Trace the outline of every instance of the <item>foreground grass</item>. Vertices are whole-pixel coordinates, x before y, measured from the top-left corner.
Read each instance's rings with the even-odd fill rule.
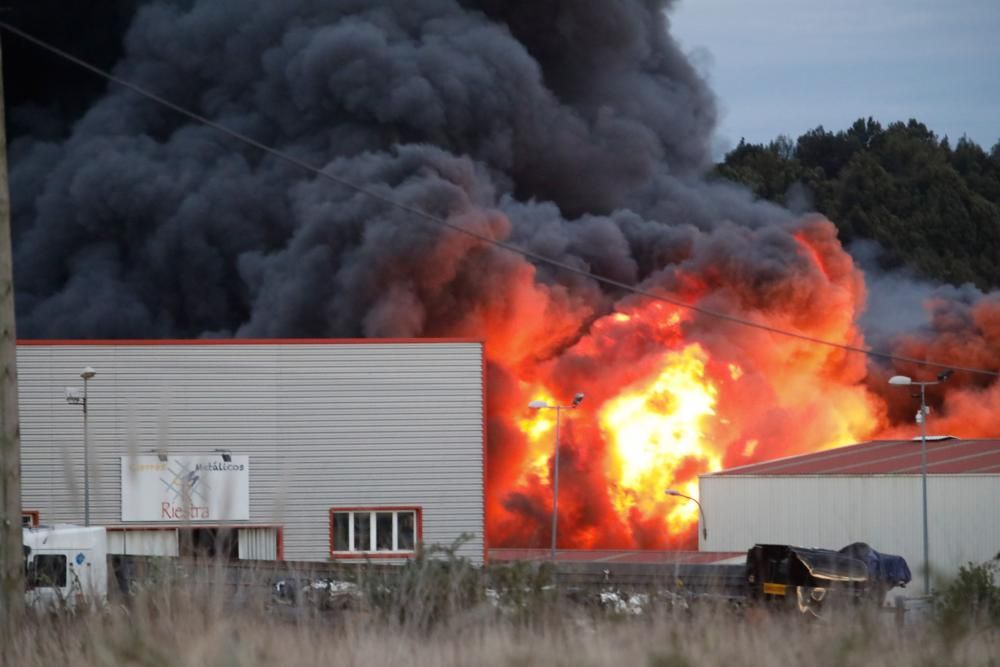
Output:
[[[162,561],[135,579],[128,595],[119,595],[99,611],[32,615],[11,641],[0,645],[1,664],[28,667],[58,666],[243,667],[450,665],[518,666],[527,665],[685,667],[799,665],[826,667],[901,665],[1000,667],[1000,595],[993,564],[966,567],[935,603],[934,611],[898,627],[892,615],[866,606],[824,610],[822,619],[808,619],[792,610],[781,612],[648,591],[641,610],[625,604],[610,604],[592,589],[554,588],[549,570],[524,564],[478,568],[446,551],[441,559],[419,557],[402,568],[355,570],[345,596],[342,588],[317,590],[309,576],[292,586],[299,594],[292,603],[262,583],[271,573],[265,571],[237,581],[220,566],[185,569],[179,561]],[[622,602],[628,593],[610,598]]]
[[[578,607],[554,605],[543,618],[529,624],[516,623],[483,609],[472,609],[426,631],[388,622],[366,612],[342,612],[283,617],[263,608],[227,609],[217,598],[176,593],[152,596],[96,613],[34,617],[6,649],[5,664],[29,667],[55,665],[108,666],[112,665],[238,667],[316,665],[361,665],[373,667],[407,665],[643,665],[658,667],[757,665],[861,666],[900,665],[1000,665],[1000,634],[994,626],[954,636],[940,631],[933,623],[896,628],[887,616],[841,618],[809,623],[793,615],[734,614],[727,611],[659,612],[641,617],[620,618],[580,611]]]

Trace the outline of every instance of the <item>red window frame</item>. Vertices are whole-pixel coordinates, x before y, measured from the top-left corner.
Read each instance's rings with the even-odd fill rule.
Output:
[[[329,509],[328,518],[329,542],[329,553],[331,558],[336,560],[345,559],[398,559],[411,557],[422,542],[423,538],[422,519],[422,506],[361,506],[359,507],[333,507]],[[404,551],[367,551],[347,552],[334,550],[334,517],[335,513],[358,512],[406,512],[408,511],[414,512],[415,518],[415,549]]]
[[[29,517],[30,520],[28,524],[21,524],[30,527],[36,527],[40,526],[40,512],[37,510],[22,510],[21,513],[22,519],[22,523],[24,517]]]

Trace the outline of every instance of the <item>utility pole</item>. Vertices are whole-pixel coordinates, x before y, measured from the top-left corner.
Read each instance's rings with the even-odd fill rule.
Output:
[[[570,405],[549,405],[545,401],[537,400],[531,401],[528,407],[535,410],[544,409],[552,409],[556,411],[553,476],[553,508],[551,518],[551,534],[550,559],[555,565],[557,554],[558,495],[559,491],[559,439],[561,411],[571,409],[576,409],[584,399],[584,393],[577,393]]]
[[[890,385],[905,386],[919,386],[920,409],[916,416],[916,420],[920,427],[921,455],[922,509],[923,548],[923,573],[924,595],[931,596],[930,574],[929,545],[927,483],[928,468],[926,419],[929,413],[929,409],[926,404],[926,387],[943,383],[947,381],[954,372],[949,369],[939,373],[936,381],[929,381],[917,382],[906,376],[892,376],[889,381]]]
[[[0,51],[0,504],[0,616],[0,621],[4,653],[11,644],[12,635],[18,626],[24,611],[24,558],[22,548],[20,442],[16,362],[16,337],[9,190],[3,83],[2,51]]]

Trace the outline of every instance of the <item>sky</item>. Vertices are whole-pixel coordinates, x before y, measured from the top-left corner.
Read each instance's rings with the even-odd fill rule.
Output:
[[[1000,140],[1000,0],[770,0],[750,3],[745,0],[680,0],[670,16],[671,32],[709,80],[719,100],[720,120],[714,148],[717,158],[744,137],[750,142],[767,142],[781,133],[794,137],[821,124],[828,130],[846,129],[856,118],[871,116],[884,123],[916,118],[940,136],[947,135],[953,142],[964,134],[987,149]]]

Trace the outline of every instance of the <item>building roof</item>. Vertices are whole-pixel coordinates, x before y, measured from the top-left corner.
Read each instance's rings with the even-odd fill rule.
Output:
[[[921,470],[921,443],[919,437],[912,440],[877,440],[833,449],[742,466],[714,473],[709,476],[802,475],[832,475],[919,474]],[[966,440],[950,437],[933,436],[927,438],[928,474],[959,474],[982,473],[1000,474],[1000,439]]]

